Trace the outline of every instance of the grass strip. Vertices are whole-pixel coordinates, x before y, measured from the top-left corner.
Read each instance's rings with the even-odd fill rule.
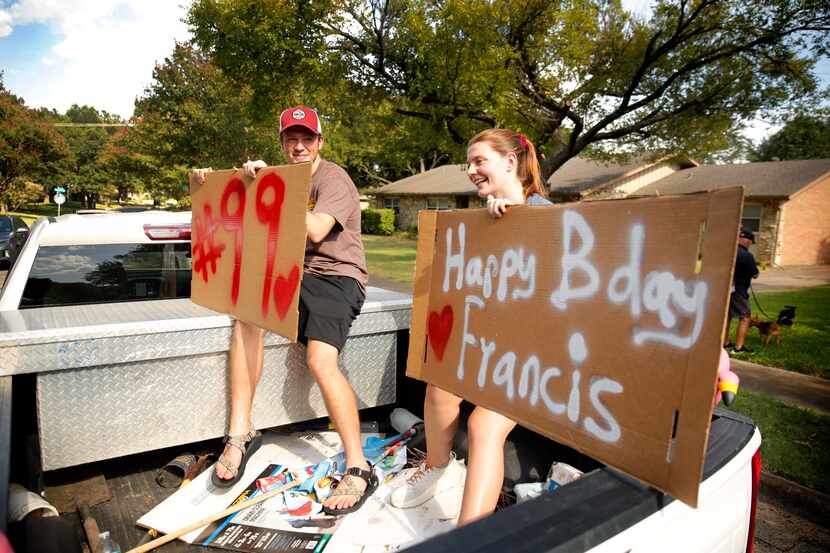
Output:
[[[757,302],[751,298],[753,316],[765,319],[764,311],[773,321],[785,305],[797,306],[795,324],[791,327],[781,327],[781,345],[776,347],[774,338],[769,346],[764,347],[757,328],[750,328],[745,345],[754,350],[752,354],[738,354],[736,358],[763,365],[788,369],[810,375],[830,378],[830,286],[821,286],[795,290],[757,293]],[[736,321],[733,320],[730,330],[730,340],[734,340]]]
[[[764,393],[747,391],[741,388],[731,409],[753,419],[762,434],[762,465],[765,470],[803,485],[826,493],[830,491],[830,416],[824,414],[790,405]]]

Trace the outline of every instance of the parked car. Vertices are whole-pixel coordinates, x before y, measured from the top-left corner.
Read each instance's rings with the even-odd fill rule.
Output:
[[[11,263],[10,241],[15,238],[18,234],[23,234],[28,233],[29,227],[20,217],[9,215],[0,216],[0,269],[8,269]]]

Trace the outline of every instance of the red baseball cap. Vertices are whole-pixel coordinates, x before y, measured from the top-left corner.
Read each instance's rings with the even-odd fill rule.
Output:
[[[280,118],[280,122],[279,133],[281,134],[290,127],[297,126],[301,126],[306,128],[317,135],[322,135],[322,131],[320,121],[317,113],[314,109],[301,105],[286,109],[282,112]]]

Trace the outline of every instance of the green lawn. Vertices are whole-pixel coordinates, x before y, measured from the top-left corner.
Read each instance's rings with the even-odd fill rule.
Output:
[[[18,211],[7,213],[10,215],[15,215],[20,217],[30,226],[39,217],[46,217],[57,216],[58,212],[58,205],[51,202],[47,204],[40,203],[34,204],[28,204],[20,207]],[[68,201],[61,206],[61,214],[73,213],[80,209],[84,209],[82,202],[74,201]]]
[[[757,328],[750,328],[745,345],[754,350],[754,353],[737,355],[736,358],[768,366],[779,367],[825,378],[830,378],[830,285],[789,291],[756,293],[762,309],[774,320],[781,309],[786,305],[793,305],[797,307],[794,326],[781,328],[782,342],[780,347],[776,347],[774,341],[766,349],[763,345]],[[755,301],[751,299],[753,316],[764,318]],[[734,340],[735,320],[730,327],[730,340]]]
[[[369,274],[403,283],[412,283],[414,277],[415,263],[416,241],[411,239],[394,236],[378,236],[362,235],[364,245]]]
[[[762,435],[762,463],[765,470],[812,488],[825,492],[830,492],[830,416],[788,405],[769,395],[740,389],[732,409],[753,419],[758,426]]]

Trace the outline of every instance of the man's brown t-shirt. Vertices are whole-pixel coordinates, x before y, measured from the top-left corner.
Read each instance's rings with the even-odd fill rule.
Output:
[[[312,175],[309,198],[312,213],[319,214],[324,213],[333,217],[336,222],[329,234],[318,244],[308,240],[306,246],[304,270],[315,274],[353,277],[359,283],[361,290],[365,293],[368,280],[364,251],[361,235],[361,214],[359,197],[356,187],[347,173],[339,165],[321,158],[316,172]]]

